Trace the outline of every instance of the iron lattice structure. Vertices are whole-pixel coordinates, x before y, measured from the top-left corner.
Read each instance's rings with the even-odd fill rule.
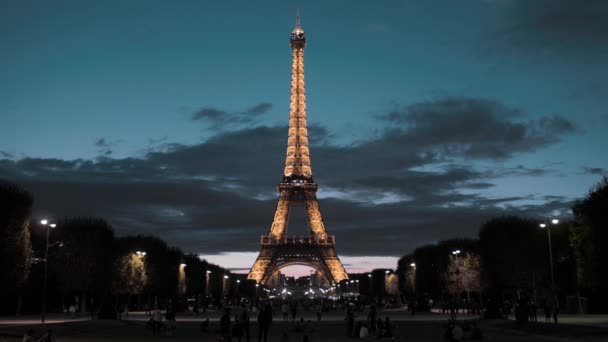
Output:
[[[261,251],[247,277],[263,284],[276,272],[284,267],[292,265],[306,265],[319,271],[331,282],[337,283],[349,278],[335,251],[335,237],[327,234],[320,211],[316,195],[318,185],[313,181],[308,142],[308,137],[306,115],[306,101],[304,75],[304,49],[306,41],[304,32],[300,26],[298,15],[295,29],[291,32],[292,66],[290,113],[287,148],[283,178],[282,182],[277,186],[279,197],[277,207],[269,234],[261,237]],[[304,206],[308,217],[309,235],[304,237],[287,237],[287,230],[288,220],[290,209],[295,206]]]

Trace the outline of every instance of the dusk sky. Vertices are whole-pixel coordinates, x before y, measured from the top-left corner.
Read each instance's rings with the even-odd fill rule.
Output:
[[[301,1],[301,17],[307,40],[305,59],[308,122],[313,175],[319,186],[319,202],[328,233],[336,235],[336,249],[348,271],[356,272],[378,267],[396,268],[396,259],[420,245],[448,238],[476,236],[482,223],[492,217],[510,214],[539,218],[554,216],[567,219],[572,201],[585,195],[608,172],[608,0]],[[247,272],[260,249],[260,236],[268,233],[277,201],[276,183],[281,182],[287,137],[291,62],[289,35],[295,24],[295,1],[44,1],[2,0],[0,6],[0,178],[16,182],[35,194],[34,218],[89,216],[107,218],[118,234],[150,234],[221,265]],[[297,210],[290,218],[289,234],[306,234],[305,215]]]

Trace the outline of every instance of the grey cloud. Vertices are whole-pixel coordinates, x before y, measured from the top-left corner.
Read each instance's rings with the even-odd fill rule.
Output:
[[[109,141],[106,139],[102,137],[103,138],[98,138],[95,142],[95,146],[99,149],[96,151],[100,154],[101,158],[109,157],[113,152],[112,148],[120,143],[120,140],[116,141]]]
[[[105,139],[106,138],[100,138],[96,140],[95,145],[99,147],[107,147],[108,145]]]
[[[191,121],[202,121],[209,124],[210,128],[219,130],[230,129],[236,129],[241,128],[242,125],[253,123],[260,116],[270,111],[272,107],[272,103],[263,102],[246,109],[244,111],[234,112],[230,112],[212,107],[205,107],[193,113],[191,117]]]
[[[397,127],[393,132],[394,139],[404,145],[423,149],[432,147],[431,151],[442,155],[461,156],[478,159],[506,159],[516,153],[533,151],[558,141],[563,135],[575,132],[576,128],[572,122],[560,116],[544,117],[537,122],[520,122],[526,117],[519,110],[507,107],[495,101],[466,98],[444,98],[438,100],[420,103],[393,111],[381,117]]]
[[[444,101],[415,105],[389,115],[385,119],[392,127],[376,138],[346,146],[337,146],[330,143],[330,134],[324,127],[312,126],[310,130],[313,173],[320,186],[320,204],[329,233],[338,235],[338,253],[353,255],[379,254],[399,255],[420,244],[443,238],[475,235],[480,224],[490,217],[502,214],[511,201],[536,199],[526,196],[494,199],[463,193],[462,189],[488,189],[502,171],[477,170],[471,166],[449,162],[451,150],[455,156],[473,158],[478,154],[467,152],[477,144],[491,144],[496,151],[481,154],[483,160],[497,155],[508,156],[521,151],[532,151],[544,145],[520,147],[540,139],[547,145],[569,131],[568,125],[551,119],[529,125],[515,124],[509,121],[524,119],[526,115],[498,104],[481,101],[452,101],[450,106]],[[95,160],[72,160],[25,158],[17,160],[0,159],[0,176],[21,184],[35,194],[37,211],[48,210],[59,216],[101,216],[107,218],[120,234],[155,234],[191,252],[212,253],[224,251],[254,251],[259,249],[259,236],[268,232],[276,205],[275,184],[281,180],[286,144],[287,126],[269,127],[259,126],[229,131],[221,131],[206,141],[197,145],[167,144],[138,158],[99,158]],[[478,123],[498,131],[497,138],[477,132],[475,127],[463,126],[470,133],[450,133],[443,137],[424,137],[424,132],[445,132],[450,123]],[[532,214],[568,204],[566,199],[551,199],[551,206],[531,205],[512,208],[524,214]],[[289,227],[292,233],[305,232],[304,212],[296,208]],[[523,166],[511,168],[514,174],[541,175],[536,169]],[[402,196],[386,203],[374,203],[376,198],[388,194]],[[436,150],[437,146],[447,146],[464,142],[468,149],[450,148]],[[348,194],[354,191],[358,194],[356,203]],[[425,169],[443,162],[442,168]]]
[[[14,155],[10,153],[0,150],[0,157],[7,159],[10,159],[14,157]]]
[[[608,172],[606,169],[597,167],[589,167],[585,166],[580,169],[582,169],[581,172],[582,174],[597,175],[603,175],[608,173]]]
[[[535,1],[511,1],[503,9],[506,22],[505,27],[500,28],[499,33],[489,38],[494,42],[508,46],[511,50],[522,51],[534,56],[541,57],[544,62],[565,57],[574,57],[579,60],[583,59],[587,62],[595,62],[604,63],[608,52],[608,20],[608,2],[601,0],[539,0]]]
[[[194,113],[193,113],[191,118],[193,121],[202,120],[207,120],[215,122],[216,121],[221,121],[228,113],[225,111],[210,107],[204,107]]]
[[[272,109],[272,104],[270,103],[264,102],[266,103],[261,103],[249,108],[243,112],[244,114],[259,115],[264,114],[268,112]]]

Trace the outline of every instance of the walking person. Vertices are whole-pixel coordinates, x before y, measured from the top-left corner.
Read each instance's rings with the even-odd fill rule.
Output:
[[[267,342],[269,328],[272,322],[272,309],[269,305],[265,305],[258,315],[258,342],[262,341],[262,335],[263,337],[263,342]]]
[[[554,297],[552,305],[552,312],[553,320],[555,324],[558,324],[559,305],[559,301],[557,297]]]
[[[543,307],[545,315],[545,323],[549,323],[551,319],[551,316],[552,310],[548,300],[545,300],[544,306]]]
[[[244,336],[245,336],[245,340],[246,342],[250,342],[250,330],[249,326],[250,322],[250,317],[249,313],[248,308],[245,304],[242,304],[241,309],[239,313],[239,323],[241,327],[241,331]]]
[[[284,301],[281,306],[281,311],[283,316],[283,320],[285,321],[289,320],[288,319],[289,306],[286,301]]]
[[[367,316],[369,327],[369,333],[373,335],[376,331],[376,319],[377,317],[376,308],[373,304],[370,308],[370,312],[368,314],[368,318]]]
[[[233,324],[232,331],[232,337],[237,339],[238,342],[241,342],[241,339],[243,335],[242,327],[239,317],[240,316],[238,313],[234,316],[235,320],[234,325]]]
[[[152,312],[152,322],[153,336],[155,336],[160,333],[160,331],[162,323],[162,313],[160,309],[159,309],[157,305]]]
[[[231,335],[232,333],[231,329],[230,312],[230,308],[226,307],[223,315],[220,319],[220,340],[223,342],[231,342]]]
[[[31,329],[28,329],[22,338],[22,342],[33,342],[37,341],[36,337],[34,335],[34,330],[30,328]]]
[[[173,336],[174,333],[176,328],[176,314],[171,305],[167,310],[165,314],[165,318],[167,323],[166,330],[167,337],[168,336]]]
[[[345,326],[345,336],[350,337],[354,336],[353,335],[354,323],[354,315],[350,307],[348,307],[346,312],[345,321],[346,325]]]

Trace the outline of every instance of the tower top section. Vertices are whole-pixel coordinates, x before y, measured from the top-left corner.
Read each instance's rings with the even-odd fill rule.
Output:
[[[296,25],[294,29],[291,33],[291,37],[290,40],[293,48],[294,47],[303,47],[305,42],[305,36],[304,31],[301,27],[300,25],[300,21],[299,6],[297,9],[296,21]]]

